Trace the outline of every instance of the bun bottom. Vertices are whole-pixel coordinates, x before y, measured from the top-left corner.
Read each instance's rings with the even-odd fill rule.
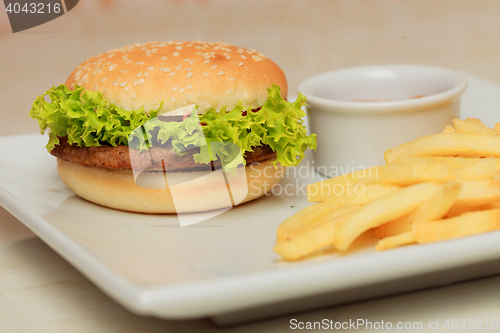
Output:
[[[269,192],[284,176],[285,168],[280,166],[276,168],[268,161],[253,164],[238,169],[236,174],[223,173],[219,170],[212,172],[182,172],[174,173],[152,172],[143,172],[135,179],[132,170],[111,170],[95,167],[85,167],[79,164],[57,158],[57,164],[60,177],[65,184],[79,196],[91,202],[107,207],[130,212],[162,214],[198,212],[225,208],[241,204],[258,198]]]

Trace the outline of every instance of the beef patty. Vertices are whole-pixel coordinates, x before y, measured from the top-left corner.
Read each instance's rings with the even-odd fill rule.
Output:
[[[63,160],[80,164],[86,167],[97,167],[114,170],[132,170],[132,166],[130,154],[134,154],[134,169],[138,170],[159,171],[173,172],[192,171],[212,170],[212,168],[220,168],[220,161],[214,161],[213,165],[205,164],[195,163],[192,154],[199,153],[199,148],[190,150],[188,153],[180,157],[172,151],[172,147],[167,146],[163,147],[154,147],[148,150],[140,153],[136,150],[124,145],[120,145],[115,147],[108,145],[104,145],[97,147],[80,147],[76,144],[70,145],[67,141],[67,137],[59,137],[60,143],[49,153]],[[276,153],[267,145],[257,147],[252,147],[253,152],[247,152],[244,157],[247,165],[253,163],[276,159]]]

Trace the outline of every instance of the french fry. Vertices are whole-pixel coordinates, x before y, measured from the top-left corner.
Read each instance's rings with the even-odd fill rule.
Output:
[[[447,125],[443,131],[441,132],[444,133],[455,133],[456,131],[454,127],[450,125]]]
[[[338,222],[333,238],[333,245],[339,250],[343,251],[347,249],[357,237],[367,230],[378,227],[388,222],[398,218],[411,212],[437,192],[442,186],[434,183],[422,183],[401,189],[393,193],[372,202],[352,213],[348,215],[348,219]]]
[[[493,136],[459,133],[441,133],[439,134],[425,136],[410,142],[401,145],[395,148],[387,150],[385,154],[385,159],[387,163],[393,163],[397,156],[450,156],[473,157],[490,157],[488,156],[500,157],[500,137]]]
[[[360,184],[361,189],[357,192],[351,189],[350,191],[346,191],[341,195],[332,195],[327,198],[324,202],[325,204],[333,207],[337,207],[341,205],[352,204],[363,205],[367,203],[391,193],[401,188],[401,186],[386,184],[374,184],[368,185]]]
[[[454,127],[455,125],[456,132],[460,133],[473,134],[479,134],[491,136],[496,137],[500,137],[500,133],[494,130],[489,128],[485,125],[478,119],[472,118],[468,118],[466,121],[458,119],[453,120]]]
[[[456,173],[456,180],[466,180],[489,179],[493,179],[496,173],[495,166],[495,159],[491,157],[489,158],[482,158],[473,163],[457,168]]]
[[[375,249],[379,251],[391,249],[393,248],[416,243],[416,238],[413,232],[411,230],[406,232],[393,236],[382,239],[378,242]]]
[[[475,203],[467,204],[468,203],[458,205],[454,205],[446,215],[445,217],[448,218],[456,217],[465,213],[472,212],[488,210],[495,209],[499,209],[500,207],[500,202],[496,201],[494,202],[482,204]]]
[[[378,228],[374,232],[375,237],[380,238],[384,238],[393,236],[407,232],[412,230],[411,227],[413,224],[442,219],[450,209],[452,207],[458,196],[462,185],[458,182],[449,182],[444,184],[437,192],[436,194],[426,201],[415,210],[409,214],[405,215]]]
[[[277,243],[289,240],[295,236],[309,229],[311,229],[323,223],[327,219],[338,216],[352,211],[359,206],[389,194],[397,190],[402,187],[394,185],[377,184],[375,185],[363,185],[363,191],[357,194],[355,191],[346,191],[343,195],[335,196],[331,196],[322,203],[308,206],[283,222],[277,229]]]
[[[457,198],[457,199],[446,215],[446,217],[454,217],[460,215],[465,212],[487,209],[489,207],[496,208],[495,204],[500,203],[500,187],[494,180],[475,180],[473,181],[461,181],[462,187]]]
[[[484,125],[480,119],[476,118],[469,117],[465,119],[465,121],[473,123],[480,125],[481,125],[485,126]]]
[[[459,216],[453,218],[430,222],[426,222],[418,224],[412,226],[417,242],[421,244],[447,240],[462,237],[475,235],[492,231],[500,228],[500,210],[496,209],[481,211],[465,213]]]
[[[307,207],[283,222],[277,229],[277,243],[288,241],[296,236],[331,220],[335,218],[351,212],[357,209],[360,206],[356,204],[347,204],[339,206],[333,205],[328,205],[324,203],[314,204]]]
[[[433,157],[423,156],[419,157],[415,156],[397,156],[393,163],[412,163],[416,161],[433,161],[446,164],[447,165],[454,168],[458,168],[463,166],[472,164],[476,162],[482,158],[474,157],[469,158],[463,157]],[[500,158],[488,157],[490,159],[494,159],[495,163],[495,170],[498,171],[500,170]]]
[[[321,204],[313,204],[308,206],[286,220],[278,227],[277,232],[277,241],[278,243],[286,240],[296,234],[300,233],[310,225],[314,225],[315,222],[323,217],[328,212],[334,208]]]
[[[358,184],[388,184],[406,186],[429,181],[449,181],[456,178],[456,170],[442,163],[431,161],[420,161],[413,163],[388,164],[370,168],[334,178],[308,185],[307,190],[309,202],[320,202],[326,200],[329,196],[334,194],[338,191],[344,191],[350,187],[355,189]]]
[[[317,227],[300,234],[288,241],[279,243],[274,247],[274,251],[286,260],[296,260],[304,257],[324,247],[332,244],[333,236],[337,228],[337,224],[349,218],[353,213],[349,213]]]

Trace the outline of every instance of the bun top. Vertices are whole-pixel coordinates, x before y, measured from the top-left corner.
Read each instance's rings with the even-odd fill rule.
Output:
[[[113,103],[125,110],[134,110],[143,106],[146,112],[159,107],[161,102],[165,100],[161,113],[167,112],[193,104],[199,105],[198,113],[204,113],[213,106],[217,111],[224,106],[232,109],[240,99],[245,107],[261,107],[268,95],[267,88],[274,84],[280,86],[282,98],[286,98],[288,88],[284,73],[276,64],[257,51],[238,47],[220,42],[185,41],[183,42],[150,42],[142,44],[135,44],[111,50],[88,59],[77,67],[66,81],[66,85],[72,88],[76,85],[82,86],[87,90],[100,91]]]

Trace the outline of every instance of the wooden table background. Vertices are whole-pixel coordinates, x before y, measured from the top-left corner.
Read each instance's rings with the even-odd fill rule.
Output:
[[[332,69],[370,64],[409,63],[433,65],[463,70],[500,83],[500,0],[464,0],[278,1],[220,1],[206,0],[144,1],[82,0],[71,12],[55,20],[24,32],[12,34],[5,11],[0,11],[0,135],[14,135],[39,131],[36,122],[26,117],[36,96],[52,86],[63,82],[75,66],[89,56],[124,44],[154,40],[181,40],[186,39],[219,40],[259,50],[280,65],[286,72],[292,94],[301,81],[312,75]],[[135,316],[110,299],[6,211],[0,208],[0,332],[211,332],[221,330],[206,321],[171,321]],[[500,319],[500,277],[492,277],[450,286],[342,306],[225,329],[225,332],[283,332],[289,330],[289,320],[313,321],[327,318],[340,321],[361,318],[373,321],[423,321],[425,326],[429,319]]]

